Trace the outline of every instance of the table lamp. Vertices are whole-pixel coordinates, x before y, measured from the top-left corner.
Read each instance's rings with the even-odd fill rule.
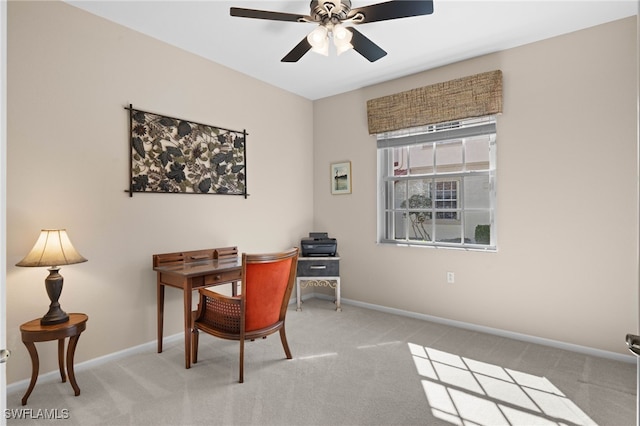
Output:
[[[48,267],[49,274],[45,281],[46,290],[51,302],[47,313],[40,321],[42,325],[52,325],[66,322],[69,318],[67,314],[62,310],[58,301],[63,287],[63,278],[58,272],[61,265],[67,265],[88,261],[77,252],[71,243],[65,229],[43,229],[37,241],[31,250],[16,266],[29,267]]]

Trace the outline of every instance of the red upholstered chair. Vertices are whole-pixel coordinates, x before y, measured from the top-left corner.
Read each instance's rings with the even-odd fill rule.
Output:
[[[285,334],[285,318],[296,275],[298,249],[294,248],[283,252],[267,254],[242,254],[243,270],[241,284],[241,294],[234,297],[223,295],[207,289],[199,289],[199,307],[194,313],[194,322],[192,344],[192,363],[197,364],[198,342],[198,333],[202,331],[222,339],[239,340],[240,344],[239,373],[239,382],[243,383],[244,345],[246,339],[253,340],[260,337],[265,338],[278,330],[287,360],[292,358]]]

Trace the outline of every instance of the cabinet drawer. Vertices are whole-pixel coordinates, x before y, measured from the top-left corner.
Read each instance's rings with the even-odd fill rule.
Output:
[[[212,286],[220,283],[224,283],[232,281],[240,281],[242,272],[240,268],[238,270],[222,272],[220,273],[208,275],[204,277],[204,284],[207,286]]]
[[[326,259],[310,260],[305,259],[298,261],[297,270],[298,277],[317,276],[339,276],[339,260]]]

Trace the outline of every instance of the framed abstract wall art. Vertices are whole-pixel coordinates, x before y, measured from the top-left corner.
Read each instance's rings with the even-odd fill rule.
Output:
[[[349,161],[343,162],[331,163],[330,170],[331,192],[333,194],[351,194],[351,162]]]
[[[127,109],[130,115],[130,186],[128,191],[131,197],[135,192],[148,193],[178,193],[239,195],[247,197],[246,162],[246,131],[236,131],[139,110],[130,105]]]

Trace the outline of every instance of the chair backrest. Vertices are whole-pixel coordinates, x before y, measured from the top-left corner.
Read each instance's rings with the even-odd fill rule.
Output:
[[[245,321],[245,330],[250,331],[263,329],[284,320],[296,275],[298,252],[297,247],[283,252],[267,254],[242,254],[243,269],[241,294],[244,299]]]

